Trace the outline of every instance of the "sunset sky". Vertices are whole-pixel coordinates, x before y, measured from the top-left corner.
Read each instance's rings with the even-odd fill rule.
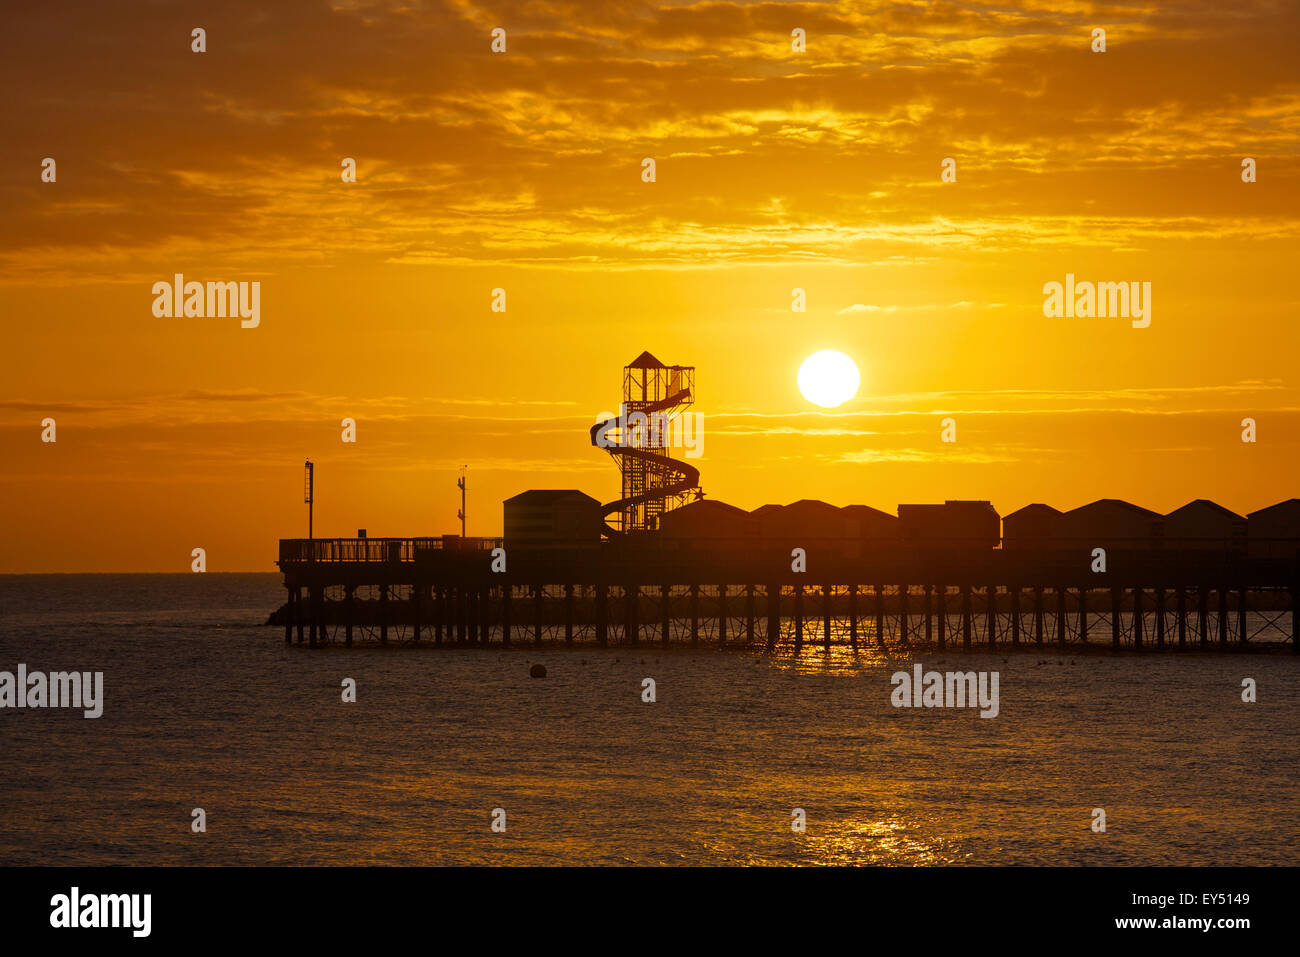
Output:
[[[589,424],[618,403],[622,366],[647,349],[669,364],[694,365],[706,454],[696,461],[707,496],[747,508],[810,497],[893,510],[898,503],[987,497],[1002,514],[1038,500],[1064,509],[1109,496],[1165,511],[1202,496],[1244,513],[1300,493],[1300,271],[1300,14],[1296,3],[744,3],[740,2],[222,3],[8,4],[0,31],[0,356],[0,571],[188,571],[192,547],[207,549],[209,571],[273,570],[277,538],[306,535],[301,463],[317,462],[316,535],[428,535],[457,530],[456,468],[469,465],[469,533],[501,534],[503,498],[532,487],[577,487],[607,502],[618,496],[618,470],[588,439]],[[197,281],[260,281],[261,325],[242,330],[238,319],[154,317],[151,286],[178,273]],[[1077,279],[1152,283],[1152,323],[1043,316],[1044,283]],[[863,372],[859,397],[831,413],[816,409],[794,387],[800,360],[828,347],[851,354]],[[940,419],[956,418],[958,442],[940,442]],[[1243,417],[1258,420],[1258,443],[1241,442]],[[1258,183],[1242,183],[1242,158],[1258,161]],[[341,442],[342,418],[357,420],[357,444]],[[342,158],[356,158],[358,182],[341,182]],[[191,53],[192,28],[206,29],[207,53]],[[492,28],[506,29],[507,52],[490,51]],[[791,312],[793,288],[807,290],[807,313]],[[43,418],[57,420],[57,443],[41,442]],[[957,182],[940,182],[943,158],[956,159]],[[40,181],[44,157],[57,160],[57,182]],[[791,52],[793,28],[807,31],[807,52]],[[657,182],[641,181],[644,157],[656,159]],[[507,312],[489,309],[496,287],[507,290]],[[1095,27],[1106,29],[1106,53],[1090,51]]]

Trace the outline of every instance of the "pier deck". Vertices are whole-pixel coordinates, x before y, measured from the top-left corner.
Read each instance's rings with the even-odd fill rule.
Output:
[[[1288,645],[1300,652],[1300,581],[1295,560],[1253,560],[1228,550],[1108,550],[1106,572],[1093,572],[1091,553],[1052,554],[997,549],[926,551],[896,547],[856,558],[810,544],[804,572],[793,571],[789,551],[747,546],[673,551],[656,541],[612,542],[577,552],[504,551],[500,539],[465,539],[448,548],[440,538],[281,540],[279,562],[289,599],[278,615],[287,642],[323,643],[365,641],[472,645],[593,641],[596,645],[679,642],[802,648],[805,644],[906,648],[916,643],[967,651],[1019,645],[1248,651]]]

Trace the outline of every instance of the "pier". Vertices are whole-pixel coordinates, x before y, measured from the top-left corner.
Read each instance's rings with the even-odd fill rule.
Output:
[[[281,539],[279,562],[289,600],[273,619],[284,628],[284,641],[312,646],[362,643],[473,646],[683,644],[801,651],[806,645],[901,650],[917,647],[980,652],[1020,647],[1125,650],[1248,652],[1300,647],[1300,580],[1295,559],[1251,559],[1230,551],[1111,552],[1108,572],[1092,572],[1089,554],[1044,556],[1009,550],[926,552],[897,548],[854,560],[807,549],[806,572],[793,572],[790,553],[731,549],[704,554],[675,551],[652,535],[641,541],[616,540],[579,553],[507,551],[501,539]]]

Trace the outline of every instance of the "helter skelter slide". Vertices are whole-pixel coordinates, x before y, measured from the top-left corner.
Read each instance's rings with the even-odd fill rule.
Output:
[[[694,467],[671,457],[672,423],[693,401],[694,367],[666,366],[648,352],[644,352],[624,369],[623,401],[618,415],[598,421],[590,430],[592,445],[606,449],[618,464],[622,479],[620,499],[602,506],[606,534],[610,537],[657,530],[662,514],[699,496],[699,471]]]

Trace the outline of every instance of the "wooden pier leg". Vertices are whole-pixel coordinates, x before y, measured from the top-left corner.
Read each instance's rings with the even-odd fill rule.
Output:
[[[638,644],[639,634],[638,612],[639,594],[639,586],[632,584],[624,587],[625,615],[625,629],[626,637],[630,644],[634,646]]]
[[[454,610],[456,633],[456,645],[465,645],[467,634],[467,626],[465,614],[465,603],[464,588],[458,584],[453,588],[454,602]]]
[[[286,644],[292,644],[294,616],[295,618],[294,591],[292,588],[286,588],[287,596],[285,608],[285,626],[284,635]]]
[[[693,583],[689,588],[690,622],[690,638],[693,645],[698,644],[699,634],[699,586]]]
[[[928,584],[923,586],[924,599],[923,597],[925,625],[924,628],[925,642],[928,647],[931,644],[933,636],[932,623],[932,586]]]
[[[314,591],[312,586],[308,586],[304,591],[303,600],[303,620],[306,622],[309,646],[315,646],[315,614]],[[298,632],[298,643],[301,644],[303,640],[301,625]]]
[[[442,591],[441,587],[434,585],[431,590],[432,607],[431,612],[435,644],[441,646],[443,637],[443,621],[445,613]]]
[[[418,644],[420,639],[422,602],[423,600],[423,586],[418,584],[413,584],[411,598],[413,629],[413,643]]]
[[[441,620],[443,636],[449,644],[455,641],[455,603],[453,590],[445,586],[439,589],[440,594]]]
[[[572,646],[574,638],[574,585],[570,583],[564,586],[564,634],[566,645]]]
[[[504,647],[509,647],[511,643],[511,612],[512,586],[508,583],[503,583],[501,587],[501,601],[502,605],[501,612],[502,641]]]
[[[1178,646],[1180,650],[1186,648],[1187,618],[1186,590],[1183,584],[1176,585],[1175,598],[1176,607],[1175,612]]]
[[[795,584],[794,589],[794,600],[795,652],[796,656],[801,652],[803,637],[804,620],[803,615],[803,588],[802,584]]]
[[[943,584],[938,584],[935,589],[937,642],[939,651],[946,650],[947,617],[946,598],[947,586]]]
[[[389,585],[385,583],[380,586],[380,637],[381,645],[386,645],[388,637],[389,607]]]
[[[480,643],[486,645],[490,643],[491,629],[491,602],[492,588],[488,586],[480,589]]]
[[[318,640],[318,630],[320,626],[321,606],[321,585],[312,585],[309,592],[310,612],[311,616],[309,624],[309,647],[316,647]]]
[[[910,647],[909,626],[909,596],[910,586],[905,584],[898,587],[899,627],[900,642],[905,647]]]
[[[1087,644],[1089,636],[1088,627],[1088,599],[1089,589],[1086,587],[1080,587],[1078,596],[1079,616],[1079,641],[1083,644]]]
[[[1208,642],[1209,627],[1208,622],[1208,608],[1209,586],[1200,583],[1197,587],[1198,597],[1198,613],[1199,643],[1201,647],[1205,647]]]
[[[601,583],[596,586],[596,634],[599,647],[606,647],[608,643],[608,590],[606,584]]]
[[[1158,586],[1155,591],[1155,623],[1157,648],[1163,650],[1165,643],[1165,588]]]
[[[544,611],[543,602],[543,588],[540,584],[532,585],[533,606],[533,646],[540,646],[542,642],[542,632]],[[598,610],[602,616],[601,626],[603,627],[603,601],[605,586],[601,584],[598,588]],[[602,635],[602,644],[604,644]]]
[[[769,652],[774,650],[780,631],[780,586],[775,584],[767,584],[767,611],[766,648]]]
[[[1248,604],[1248,589],[1244,585],[1239,587],[1238,594],[1238,645],[1242,647],[1246,646],[1248,642],[1247,608]]]
[[[1112,586],[1110,590],[1112,610],[1111,618],[1112,632],[1112,650],[1120,650],[1122,641],[1121,622],[1123,592],[1121,586]]]
[[[1142,645],[1144,636],[1144,588],[1136,585],[1133,589],[1133,645],[1135,649],[1140,649]]]
[[[997,637],[997,601],[996,586],[989,584],[986,590],[986,618],[987,644],[991,651],[995,646]]]
[[[1067,588],[1061,584],[1056,587],[1057,601],[1056,632],[1058,645],[1064,649],[1067,642],[1066,632]],[[1080,588],[1081,613],[1086,617],[1086,611],[1083,606],[1085,590]]]
[[[466,597],[468,641],[471,645],[480,643],[478,622],[480,617],[478,607],[480,603],[480,594],[478,588],[466,588]]]
[[[662,624],[661,629],[661,642],[665,648],[669,645],[671,634],[671,586],[663,584],[660,591]]]
[[[823,646],[825,651],[829,651],[831,643],[831,611],[832,589],[829,584],[823,584],[822,588],[823,604]]]
[[[1228,643],[1228,588],[1221,584],[1218,589],[1219,593],[1218,633],[1220,648],[1226,648]]]
[[[1012,645],[1018,647],[1020,643],[1020,636],[1021,614],[1020,605],[1021,589],[1017,584],[1009,587],[1010,604],[1011,636]]]
[[[1291,630],[1292,650],[1293,654],[1300,654],[1300,583],[1294,583],[1291,588]]]
[[[961,610],[963,634],[963,650],[967,652],[971,651],[972,630],[971,585],[963,584],[960,588],[962,606]]]
[[[887,643],[885,637],[884,590],[883,584],[874,584],[874,612],[876,639],[878,647],[882,649],[887,649]]]
[[[1044,617],[1043,586],[1037,585],[1033,588],[1034,600],[1034,622],[1035,644],[1041,647],[1044,642]]]
[[[294,592],[294,618],[296,630],[296,640],[298,644],[302,644],[304,639],[304,625],[307,615],[307,611],[304,606],[303,591],[301,587],[295,587]]]
[[[754,637],[756,612],[755,587],[752,583],[745,586],[746,628],[746,644],[752,644]]]
[[[851,647],[856,653],[858,645],[858,585],[848,585],[849,622]]]
[[[345,647],[352,647],[353,643],[354,600],[355,586],[348,584],[345,588],[344,610],[345,622]]]
[[[727,586],[719,584],[717,593],[718,611],[718,640],[720,646],[725,645],[727,640]]]

